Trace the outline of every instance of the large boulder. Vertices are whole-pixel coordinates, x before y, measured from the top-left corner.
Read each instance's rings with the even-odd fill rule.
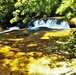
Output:
[[[72,28],[76,27],[76,17],[75,17],[71,19],[70,18],[69,23],[70,27],[72,27]]]

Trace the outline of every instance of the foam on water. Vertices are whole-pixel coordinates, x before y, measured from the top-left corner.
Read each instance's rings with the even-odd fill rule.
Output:
[[[27,25],[29,30],[30,29],[30,30],[37,30],[40,29],[41,27],[49,28],[49,29],[70,29],[70,27],[67,21],[62,21],[62,22],[60,22],[59,24],[57,23],[58,21],[57,19],[49,19],[45,21],[45,20],[31,20]],[[19,23],[18,25],[14,26],[14,27],[11,27],[6,30],[4,30],[4,31],[0,32],[0,34],[6,33],[6,32],[9,32],[14,30],[19,30],[20,29],[20,25],[23,25]],[[25,25],[24,25],[25,28]],[[19,24],[20,24],[20,25]]]
[[[20,28],[16,26],[12,27],[10,27],[10,28],[1,32],[0,33],[1,34],[8,32],[15,30],[18,30]]]
[[[30,22],[29,26],[28,24],[28,29],[32,30],[36,30],[42,27],[44,27],[52,29],[70,29],[70,27],[67,21],[63,21],[60,23],[58,24],[57,22],[59,21],[56,19],[49,19],[45,22],[44,20],[36,20],[32,22]],[[32,25],[33,23],[33,27]]]

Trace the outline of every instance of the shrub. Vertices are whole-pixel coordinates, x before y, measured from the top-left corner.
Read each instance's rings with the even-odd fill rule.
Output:
[[[14,5],[15,1],[13,0],[0,0],[0,27],[3,27],[10,24],[10,20],[13,16],[12,13],[14,10]]]
[[[68,42],[68,46],[71,57],[72,58],[76,58],[76,31],[75,31],[73,32],[72,32],[69,38]]]

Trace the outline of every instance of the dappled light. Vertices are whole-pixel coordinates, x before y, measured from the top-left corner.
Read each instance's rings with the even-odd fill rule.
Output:
[[[76,0],[0,0],[0,75],[76,75],[76,27]]]
[[[70,30],[64,30],[56,31],[54,30],[53,32],[49,31],[45,32],[45,34],[40,38],[43,39],[50,39],[52,37],[64,37],[69,35],[70,34]]]
[[[31,57],[29,60],[30,60],[30,62],[27,66],[28,72],[29,70],[28,74],[31,75],[42,75],[47,74],[45,75],[50,74],[50,67],[47,65],[50,64],[50,59],[46,58],[48,57],[44,57],[37,59],[35,59]]]
[[[5,35],[4,33],[4,39],[2,34],[2,38],[0,42],[0,67],[6,68],[10,69],[8,71],[10,75],[12,74],[16,75],[14,74],[32,75],[58,75],[63,74],[71,70],[72,70],[73,67],[70,65],[72,65],[69,59],[70,58],[69,53],[66,48],[65,50],[65,47],[63,51],[63,46],[68,43],[67,40],[67,38],[70,32],[70,30],[66,31],[68,30],[63,31],[65,30],[56,31],[58,30],[51,30],[47,31],[47,30],[44,31],[40,30],[42,31],[38,31],[36,32],[32,31],[30,34],[28,31],[29,35],[30,36],[22,36],[24,35],[23,31],[21,35],[21,33],[17,34],[15,33],[18,33],[18,31],[16,32],[17,31],[13,32],[12,33],[11,31],[12,35]],[[5,38],[6,36],[8,38]],[[45,38],[48,37],[48,39]],[[14,33],[14,38],[13,36]],[[0,37],[1,39],[1,34]],[[21,32],[20,30],[19,33],[20,32]],[[75,64],[74,65],[75,67]]]
[[[11,71],[18,71],[22,72],[26,75],[26,74],[30,75],[34,75],[32,74],[37,75],[42,75],[46,74],[46,75],[50,74],[54,74],[52,75],[57,74],[64,73],[68,71],[70,70],[67,68],[66,67],[69,62],[67,64],[65,61],[61,62],[60,60],[60,63],[55,61],[58,61],[58,59],[56,55],[51,55],[49,56],[45,55],[47,56],[44,55],[40,52],[26,52],[28,53],[22,52],[18,52],[14,54],[9,53],[11,52],[11,48],[9,47],[5,47],[0,50],[3,51],[1,53],[4,53],[5,59],[3,60],[4,62],[3,66],[9,66]],[[1,50],[5,50],[4,49],[4,48],[7,49],[4,51]],[[59,59],[63,59],[61,58],[63,57],[59,58]],[[53,68],[58,67],[55,69]],[[63,71],[61,70],[64,69]],[[62,72],[57,72],[60,71]],[[6,53],[7,51],[7,55]]]

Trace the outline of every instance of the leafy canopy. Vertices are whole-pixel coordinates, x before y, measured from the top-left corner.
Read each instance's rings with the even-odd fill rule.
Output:
[[[75,17],[76,15],[76,10],[75,12],[76,6],[76,0],[0,0],[0,21],[1,25],[0,26],[3,25],[1,26],[7,25],[11,22],[12,23],[16,22],[21,21],[25,23],[28,22],[26,21],[34,18],[43,18],[44,16],[51,17],[52,16],[53,18],[54,15],[59,16],[64,16],[68,19],[72,18],[70,17]]]
[[[10,23],[10,21],[9,21],[12,17],[12,13],[14,9],[14,5],[15,1],[13,0],[0,0],[0,26],[3,26]]]
[[[12,23],[16,21],[21,20],[25,23],[28,19],[30,19],[38,17],[43,17],[45,15],[50,16],[52,11],[53,10],[55,9],[51,9],[58,4],[58,0],[17,0],[17,1],[14,5],[16,9],[17,10],[13,11],[13,15],[14,17],[9,21]]]
[[[69,19],[70,18],[76,15],[76,0],[62,0],[61,5],[60,3],[59,9],[58,7],[56,13],[58,14],[59,13],[61,15],[65,15],[65,17]]]

